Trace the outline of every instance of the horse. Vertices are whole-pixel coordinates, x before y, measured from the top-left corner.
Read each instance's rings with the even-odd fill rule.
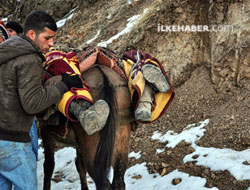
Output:
[[[122,79],[119,75],[110,68],[102,65],[98,66],[95,66],[86,71],[82,75],[91,89],[91,94],[94,100],[103,99],[110,105],[110,113],[106,125],[101,131],[89,136],[85,132],[80,124],[76,122],[68,122],[69,130],[68,137],[65,139],[60,138],[49,131],[50,125],[40,124],[40,132],[43,144],[45,156],[44,167],[44,190],[50,190],[51,184],[51,180],[55,164],[54,157],[54,153],[56,149],[56,142],[62,142],[70,146],[76,147],[76,157],[75,164],[80,178],[82,190],[88,190],[86,175],[86,171],[94,181],[97,190],[125,190],[124,174],[127,168],[129,147],[130,136],[134,121],[131,110],[131,99],[126,80]],[[113,179],[112,184],[108,181],[107,174],[112,166],[113,168]]]

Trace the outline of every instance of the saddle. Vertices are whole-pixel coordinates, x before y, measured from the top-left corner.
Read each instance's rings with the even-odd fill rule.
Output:
[[[110,68],[120,75],[120,77],[126,80],[127,80],[126,73],[125,75],[124,68],[122,62],[122,61],[112,50],[102,47],[87,47],[79,54],[78,55],[79,65],[81,72],[85,71],[93,65],[96,64],[104,65]]]

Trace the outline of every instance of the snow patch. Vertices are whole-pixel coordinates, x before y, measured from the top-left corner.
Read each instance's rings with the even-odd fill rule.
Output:
[[[190,143],[195,150],[194,152],[190,154],[185,156],[183,160],[185,163],[189,162],[196,161],[196,165],[208,167],[213,171],[217,171],[221,170],[223,171],[227,170],[238,180],[250,180],[250,165],[243,164],[246,162],[250,163],[250,149],[242,151],[236,151],[226,148],[222,149],[210,147],[211,148],[197,146],[196,143],[205,133],[206,129],[205,128],[209,122],[209,118],[199,123],[201,124],[197,126],[195,124],[191,124],[186,127],[180,134],[174,133],[173,131],[169,131],[163,135],[158,132],[154,132],[152,139],[157,140],[161,142],[167,142],[167,147],[172,148],[176,147],[181,141],[185,141],[186,143]]]
[[[141,164],[136,164],[136,165],[129,168],[125,174],[125,180],[126,186],[128,190],[136,190],[140,189],[147,190],[152,190],[156,189],[159,190],[182,190],[186,189],[199,190],[206,190],[208,189],[213,190],[217,190],[217,188],[208,188],[204,187],[206,183],[206,179],[199,177],[190,176],[189,174],[184,173],[177,170],[175,170],[168,174],[162,177],[157,173],[158,174],[149,174],[147,170],[146,164],[145,162]],[[178,185],[174,185],[173,186],[172,181],[177,178],[182,180],[181,181]]]
[[[159,154],[165,151],[165,149],[158,149],[157,148],[156,153]]]
[[[98,31],[94,38],[91,39],[86,42],[88,44],[92,43],[96,38],[97,40],[97,38],[99,35],[101,31],[102,30],[98,30]]]
[[[209,123],[209,119],[205,119],[207,120],[202,121],[199,126],[195,126],[195,124],[191,124],[186,127],[180,134],[178,134],[170,130],[166,134],[162,135],[162,134],[158,132],[154,132],[153,136],[152,137],[153,140],[158,140],[161,142],[168,142],[168,144],[166,146],[170,148],[174,148],[176,146],[182,141],[184,140],[185,142],[193,144],[201,138],[204,134],[206,129],[203,128]]]
[[[243,164],[245,161],[250,162],[250,149],[249,149],[242,151],[235,151],[227,148],[221,149],[210,147],[212,148],[208,148],[196,146],[195,151],[191,154],[187,155],[183,158],[184,163],[191,161],[198,161],[194,164],[199,165],[200,165],[211,168],[211,170],[217,171],[219,170],[223,170],[221,171],[227,170],[238,180],[249,180],[250,178],[250,165],[247,165]]]
[[[59,28],[63,26],[66,22],[66,21],[71,19],[75,13],[72,12],[76,11],[74,10],[78,8],[77,7],[73,9],[68,13],[70,15],[68,17],[60,20],[56,22],[57,27]]]
[[[126,20],[128,21],[128,22],[125,29],[124,29],[120,32],[106,41],[98,43],[97,46],[103,47],[107,47],[108,44],[112,43],[112,41],[117,39],[121,36],[130,32],[131,32],[135,24],[139,22],[139,19],[141,19],[147,11],[147,9],[145,9],[142,15],[136,15]]]
[[[137,153],[136,154],[133,150],[133,152],[129,153],[128,157],[131,158],[135,157],[133,158],[138,159],[141,157],[141,151],[140,151]]]

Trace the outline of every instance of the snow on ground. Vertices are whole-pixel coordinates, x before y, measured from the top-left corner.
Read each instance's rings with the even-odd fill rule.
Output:
[[[128,155],[129,158],[133,158],[132,157],[136,159],[139,159],[141,156],[140,152],[141,154],[141,151],[140,151],[137,153],[135,153],[134,151],[132,152]]]
[[[190,143],[195,150],[194,152],[184,157],[183,161],[184,163],[196,160],[196,164],[208,167],[212,170],[228,170],[236,179],[241,180],[250,179],[250,166],[242,164],[245,161],[250,162],[250,149],[242,151],[235,151],[227,148],[223,149],[219,149],[211,147],[207,148],[196,145],[196,143],[205,133],[209,121],[208,119],[201,122],[197,125],[193,124],[188,125],[180,134],[175,133],[172,131],[167,131],[166,134],[162,134],[156,131],[151,138],[163,142],[168,142],[166,147],[173,148],[180,142],[183,140],[188,143]],[[125,181],[127,190],[136,190],[140,189],[147,190],[181,190],[185,189],[200,190],[219,190],[216,187],[210,188],[205,187],[206,179],[199,177],[191,176],[187,173],[185,173],[175,170],[165,176],[161,176],[158,174],[149,174],[146,167],[146,162],[139,164],[137,164],[127,169],[125,176]],[[62,189],[67,190],[81,190],[80,181],[76,170],[74,161],[76,154],[74,149],[67,147],[56,152],[55,157],[55,161],[56,163],[53,177],[58,176],[63,180],[56,183],[52,180],[52,190]],[[43,176],[43,164],[44,160],[43,149],[39,148],[38,169],[38,182],[39,186],[38,190],[42,190]],[[133,157],[139,160],[141,151],[136,153],[132,151],[129,155],[129,157]],[[95,186],[90,177],[88,177],[88,182],[90,190],[94,190]],[[180,183],[174,186],[171,182],[175,179],[181,179]],[[165,150],[162,149],[157,149],[155,154],[157,154]],[[250,190],[249,186],[248,190]]]
[[[196,146],[195,151],[191,154],[185,156],[183,162],[184,160],[184,163],[191,161],[197,161],[195,165],[201,165],[209,168],[214,171],[223,170],[221,171],[227,170],[238,180],[246,180],[250,179],[250,166],[248,165],[243,164],[243,162],[248,161],[249,163],[250,159],[250,149],[242,151],[236,151],[229,149],[219,149],[211,147],[212,148],[208,148]],[[193,158],[194,155],[198,155],[198,158]]]
[[[97,40],[97,38],[99,35],[101,31],[102,30],[98,30],[98,31],[94,38],[91,39],[86,42],[88,44],[92,43],[96,38]]]
[[[133,29],[134,25],[139,22],[139,20],[145,16],[145,13],[149,10],[145,9],[142,14],[135,15],[128,19],[127,20],[128,22],[125,28],[121,31],[106,41],[103,41],[97,44],[97,46],[104,47],[108,47],[106,46],[114,41],[112,40],[115,40],[119,38],[119,37],[128,33]],[[62,27],[66,22],[66,21],[71,19],[73,17],[74,13],[74,11],[76,8],[72,10],[66,15],[70,15],[68,17],[60,20],[56,22],[58,28]],[[99,29],[98,31],[94,38],[91,39],[86,42],[88,44],[92,43],[100,34],[101,31]],[[108,17],[109,18],[111,18],[110,14]]]
[[[73,9],[67,14],[70,15],[66,18],[60,20],[56,22],[58,28],[62,27],[66,22],[66,21],[71,19],[73,17],[74,13],[74,11],[79,7],[77,7]]]
[[[209,168],[214,171],[223,170],[221,171],[227,170],[238,180],[243,180],[250,179],[250,166],[242,163],[246,161],[249,162],[250,160],[250,149],[242,151],[236,151],[229,149],[220,149],[211,147],[209,148],[201,147],[197,146],[195,142],[199,140],[204,134],[206,129],[205,128],[209,122],[208,118],[206,121],[200,122],[200,125],[196,126],[193,124],[189,125],[179,134],[173,133],[172,131],[168,131],[164,136],[157,132],[156,131],[151,139],[157,139],[161,142],[165,142],[168,141],[167,147],[174,148],[177,144],[183,140],[188,143],[190,143],[195,150],[192,154],[187,155],[183,158],[184,163],[191,161],[197,161],[195,165],[201,165]]]
[[[125,176],[125,182],[128,190],[137,190],[141,189],[146,190],[179,190],[185,190],[189,189],[196,190],[217,190],[217,188],[207,188],[203,186],[206,184],[206,179],[199,177],[189,176],[188,174],[175,170],[166,175],[162,177],[158,174],[150,174],[147,172],[146,163],[144,162],[145,163],[135,165],[135,166],[129,168],[126,173]],[[177,184],[178,185],[174,185],[173,186],[172,181],[177,178],[181,178],[182,179],[181,183]],[[139,180],[137,177],[134,176],[139,176]]]
[[[134,25],[136,25],[136,22],[137,24],[142,17],[143,19],[143,17],[147,11],[147,10],[146,8],[142,14],[135,15],[132,17],[126,20],[128,21],[128,22],[125,29],[124,29],[120,32],[116,34],[116,35],[112,37],[108,40],[103,42],[98,43],[97,46],[103,47],[107,47],[108,44],[112,43],[112,41],[117,39],[121,36],[128,33],[133,29]]]

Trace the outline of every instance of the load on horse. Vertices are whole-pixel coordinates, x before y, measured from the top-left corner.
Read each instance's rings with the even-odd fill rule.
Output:
[[[88,47],[78,55],[71,53],[66,53],[56,50],[49,52],[46,56],[45,69],[50,76],[44,76],[51,79],[47,80],[46,85],[53,85],[60,80],[60,76],[65,70],[72,72],[69,74],[79,74],[84,81],[82,89],[73,89],[65,94],[60,103],[49,110],[40,117],[40,121],[41,135],[45,151],[44,174],[44,190],[49,190],[54,167],[54,160],[55,142],[60,141],[75,146],[77,151],[76,166],[80,177],[82,189],[88,189],[86,179],[86,171],[91,176],[95,183],[97,190],[110,189],[125,189],[124,176],[127,167],[130,135],[131,130],[134,130],[137,122],[145,123],[149,123],[153,122],[162,116],[172,101],[175,94],[173,89],[169,82],[164,69],[157,59],[146,53],[133,50],[124,53],[122,59],[109,49]],[[89,102],[88,106],[84,105],[82,109],[88,109],[92,104],[101,99],[107,103],[109,112],[106,116],[105,122],[99,131],[89,134],[86,130],[85,122],[79,122],[79,113],[74,112],[82,105],[80,102],[83,100]],[[114,177],[111,184],[106,176],[112,166],[114,170]],[[51,74],[60,67],[65,69],[60,72],[57,72],[57,76],[51,77]],[[98,117],[95,125],[99,124]]]

